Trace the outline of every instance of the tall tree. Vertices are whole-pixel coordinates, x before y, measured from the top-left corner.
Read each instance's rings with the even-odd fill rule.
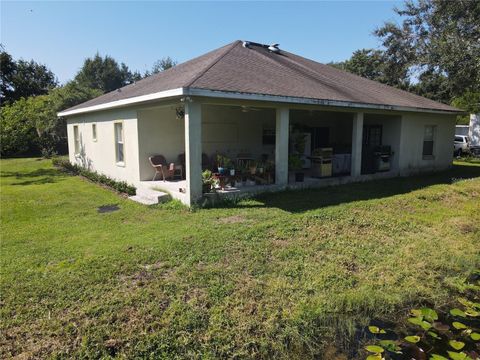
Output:
[[[16,69],[14,60],[13,60],[12,56],[2,49],[0,53],[0,101],[2,101],[2,105],[6,101],[8,101],[7,97],[13,89],[12,79]]]
[[[173,59],[169,56],[167,56],[154,62],[151,71],[146,71],[143,77],[147,77],[151,75],[159,73],[173,67],[177,65],[177,61]]]
[[[445,103],[450,103],[452,99],[451,90],[448,77],[446,75],[439,73],[435,71],[428,70],[420,73],[416,82],[411,86],[411,90],[419,95],[429,98],[433,100],[438,101]]]
[[[109,56],[101,57],[98,52],[94,57],[85,59],[83,66],[77,74],[75,80],[82,86],[95,89],[99,89],[103,92],[109,92],[129,84],[137,80],[138,78],[138,73],[131,73],[127,66],[124,63],[118,64],[116,60]]]
[[[415,69],[419,78],[425,75],[424,80],[433,80],[430,85],[437,83],[442,79],[447,79],[447,85],[450,96],[460,96],[467,91],[480,91],[480,27],[480,1],[462,0],[453,1],[445,0],[422,0],[414,1],[408,0],[402,9],[395,9],[396,13],[405,19],[400,26],[388,22],[374,32],[381,40],[388,56],[399,59],[400,63]]]
[[[384,74],[382,57],[383,53],[379,50],[369,49],[362,49],[354,52],[351,58],[344,62],[343,68],[346,70],[366,78],[379,81],[384,81]]]
[[[50,89],[54,88],[57,84],[55,76],[45,65],[37,63],[33,60],[29,61],[22,60],[14,61],[10,54],[3,50],[0,55],[1,66],[0,69],[1,76],[0,97],[2,104],[11,103],[21,98],[26,98],[30,96],[34,96],[47,94]]]
[[[399,63],[395,58],[390,56],[384,50],[368,49],[362,49],[354,52],[351,58],[343,62],[335,63],[330,63],[329,65],[345,70],[360,76],[404,89],[408,89],[410,85],[409,78],[409,70],[407,65]]]
[[[163,57],[163,58],[156,61],[153,65],[152,70],[152,74],[155,74],[164,71],[177,65],[177,61],[172,59],[170,56],[166,56],[168,57]]]
[[[89,100],[102,94],[102,91],[98,89],[95,89],[83,86],[75,81],[70,81],[64,85],[51,90],[49,94],[52,98],[54,102],[55,109],[58,111],[64,110],[68,108]]]

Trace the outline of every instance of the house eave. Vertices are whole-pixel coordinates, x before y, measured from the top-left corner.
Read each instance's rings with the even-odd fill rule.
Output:
[[[464,111],[458,110],[447,110],[412,107],[390,105],[359,103],[347,101],[330,100],[326,99],[320,99],[297,97],[273,95],[246,93],[221,91],[204,89],[190,88],[186,88],[184,95],[191,96],[197,96],[243,100],[274,102],[311,105],[317,105],[335,107],[362,109],[382,110],[386,110],[408,112],[420,112],[457,115],[466,113]]]
[[[81,114],[124,107],[136,104],[150,102],[161,99],[165,99],[184,95],[184,88],[175,88],[177,89],[168,90],[146,95],[139,96],[120,100],[97,105],[90,106],[82,108],[64,111],[57,113],[57,116],[64,117]]]
[[[82,108],[58,112],[57,116],[63,117],[129,106],[135,104],[152,102],[158,100],[181,96],[192,96],[229,99],[236,100],[243,100],[297,104],[310,105],[315,105],[355,109],[362,110],[385,110],[407,112],[417,112],[458,115],[466,113],[464,111],[458,110],[447,110],[412,107],[379,104],[357,103],[356,102],[309,98],[262,94],[235,92],[213,90],[197,88],[178,88],[135,97]]]

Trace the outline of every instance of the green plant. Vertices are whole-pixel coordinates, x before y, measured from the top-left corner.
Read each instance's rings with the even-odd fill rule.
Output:
[[[228,157],[224,157],[223,164],[223,166],[227,169],[233,169],[234,167],[233,161],[229,158]]]
[[[225,167],[225,164],[228,162],[229,158],[221,154],[217,154],[216,157],[217,166],[220,167]]]
[[[290,136],[292,144],[294,151],[302,155],[305,151],[306,138],[306,134],[299,131],[300,130],[296,130],[292,132]]]
[[[131,196],[136,194],[136,188],[124,181],[118,181],[111,178],[103,174],[88,170],[75,164],[70,163],[68,159],[55,157],[57,158],[52,158],[52,164],[56,167],[61,169],[73,175],[79,175],[84,177],[93,182],[108,186],[118,192],[126,194]]]
[[[410,316],[407,320],[407,333],[403,328],[381,329],[376,326],[369,326],[368,331],[380,339],[377,344],[368,345],[365,349],[374,355],[368,355],[366,359],[410,359],[417,354],[428,354],[429,358],[433,360],[451,359],[474,360],[480,358],[478,351],[480,338],[480,303],[460,296],[455,303],[456,307],[444,310],[437,310],[427,307],[410,310]],[[470,288],[477,290],[473,294],[469,292],[467,294],[475,299],[476,293],[480,292],[480,271],[475,271],[471,277]],[[382,339],[382,336],[391,336],[395,332],[399,340],[394,341]],[[379,354],[385,351],[385,356]],[[394,358],[390,354],[395,354]]]
[[[215,181],[215,180],[212,175],[212,173],[211,171],[207,169],[202,172],[202,187],[203,193],[207,193],[214,189]]]
[[[303,164],[303,160],[297,155],[291,155],[290,154],[288,164],[289,162],[289,170],[294,171],[300,170],[302,168]]]

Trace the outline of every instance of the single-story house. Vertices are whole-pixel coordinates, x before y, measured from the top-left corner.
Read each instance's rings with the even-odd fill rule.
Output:
[[[131,183],[140,188],[162,188],[189,206],[205,196],[202,190],[202,169],[210,168],[221,185],[217,193],[253,192],[330,185],[378,178],[409,175],[416,172],[446,169],[452,164],[455,119],[460,110],[296,55],[279,48],[277,44],[267,45],[245,41],[235,42],[124,87],[63,111],[58,115],[66,118],[70,161],[111,177]],[[165,163],[159,174],[149,159],[155,155],[154,164]],[[288,163],[297,174],[292,176]]]

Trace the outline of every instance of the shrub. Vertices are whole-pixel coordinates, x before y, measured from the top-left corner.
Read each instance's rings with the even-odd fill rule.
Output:
[[[53,166],[61,169],[65,171],[74,175],[78,175],[80,170],[80,167],[71,163],[68,159],[63,158],[59,157],[54,157],[53,159],[52,157],[52,162]]]
[[[111,188],[118,192],[123,193],[130,195],[136,195],[136,188],[123,181],[117,181],[103,174],[88,170],[75,164],[70,163],[69,159],[61,158],[52,158],[52,163],[54,166],[74,175],[80,175],[84,177],[93,182],[102,184]]]

